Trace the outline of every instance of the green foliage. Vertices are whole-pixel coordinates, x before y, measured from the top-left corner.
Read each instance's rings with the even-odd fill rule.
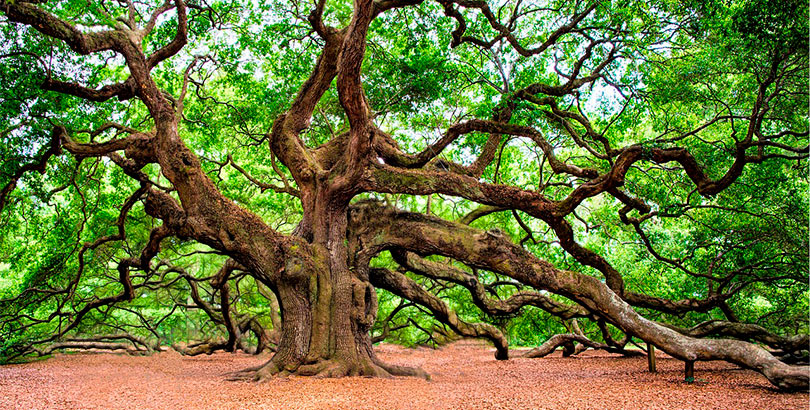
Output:
[[[747,132],[743,121],[760,91],[756,82],[768,75],[773,58],[788,50],[800,50],[784,92],[771,101],[762,129],[774,134],[784,129],[807,130],[807,2],[803,0],[711,1],[663,1],[647,2],[621,1],[598,7],[584,23],[611,41],[596,48],[583,70],[589,70],[608,58],[611,43],[620,44],[621,56],[597,82],[557,101],[561,109],[588,116],[613,147],[643,144],[647,149],[686,146],[713,179],[719,178],[731,167],[735,144]],[[641,225],[652,247],[662,256],[681,261],[681,269],[655,258],[633,228],[619,221],[620,204],[607,194],[589,199],[569,218],[579,243],[605,257],[622,274],[629,290],[669,299],[704,298],[710,293],[706,279],[686,271],[722,275],[744,271],[724,286],[741,288],[728,302],[739,318],[784,333],[808,332],[808,160],[776,158],[748,166],[734,185],[714,198],[700,197],[685,172],[644,162],[629,172],[622,190],[645,201],[659,214]],[[223,195],[255,213],[282,233],[291,233],[303,214],[298,198],[259,188],[226,161],[239,165],[248,175],[276,186],[295,185],[288,170],[268,152],[266,132],[289,106],[314,65],[322,42],[305,22],[307,2],[276,0],[268,2],[206,2],[212,9],[190,11],[190,40],[181,54],[156,66],[152,76],[163,90],[178,99],[186,69],[193,63],[179,132]],[[55,303],[68,303],[75,313],[92,300],[120,293],[115,262],[137,256],[156,224],[138,200],[123,224],[128,237],[79,254],[82,245],[115,233],[121,205],[139,186],[107,159],[78,159],[63,153],[49,161],[45,174],[25,173],[0,214],[0,312],[17,318],[0,320],[0,358],[14,358],[28,343],[58,332]],[[547,52],[524,58],[503,40],[487,52],[468,43],[450,48],[455,23],[438,4],[426,2],[420,6],[386,12],[372,23],[363,70],[365,92],[379,124],[408,152],[420,152],[452,124],[470,118],[490,119],[508,104],[512,93],[533,83],[561,86],[589,41],[571,35]],[[0,189],[23,167],[38,160],[47,147],[53,124],[62,124],[81,142],[116,139],[113,129],[93,137],[89,131],[111,120],[146,131],[154,125],[138,99],[92,103],[39,88],[45,78],[78,82],[94,88],[124,80],[128,74],[119,56],[81,56],[27,28],[4,22],[0,28]],[[224,335],[222,326],[214,325],[202,311],[189,307],[190,286],[178,273],[161,267],[163,286],[151,283],[128,304],[91,312],[71,334],[130,333],[169,344]],[[563,199],[581,182],[553,172],[536,144],[524,138],[505,138],[480,180],[541,191],[553,200]],[[423,286],[433,289],[465,321],[490,323],[503,330],[513,345],[537,345],[568,326],[539,308],[527,307],[505,318],[482,314],[465,288],[412,275]],[[496,212],[473,222],[480,229],[495,227],[531,252],[559,267],[601,277],[595,269],[579,264],[561,249],[554,233],[542,222],[517,212],[532,232],[530,238],[511,212]],[[606,171],[612,164],[593,158],[547,115],[547,107],[521,102],[515,105],[511,122],[534,127],[554,146],[556,156],[573,165]],[[218,271],[224,259],[206,246],[172,238],[158,257],[184,269],[200,283]],[[395,314],[390,325],[417,323],[392,332],[388,339],[408,346],[446,342],[449,333],[424,310],[412,305]],[[514,27],[517,39],[537,47],[575,9],[578,2],[549,1]],[[116,27],[126,10],[97,2],[70,1],[45,4],[52,13],[94,30]],[[307,146],[316,147],[349,128],[334,88],[321,98],[309,128],[302,135]],[[257,316],[269,329],[271,305],[252,278],[241,278],[236,311]],[[479,156],[489,134],[469,132],[439,155],[466,166]],[[431,195],[430,214],[456,221],[478,205],[463,199]],[[405,195],[364,194],[412,212],[427,212],[428,198]],[[177,30],[174,19],[163,19],[143,42],[149,52],[167,43]],[[498,35],[481,13],[466,11],[467,35],[490,39]],[[351,1],[328,1],[325,17],[328,24],[345,25],[351,17]],[[646,312],[676,325],[689,326],[724,314],[716,310],[677,316]],[[380,290],[377,333],[401,299]],[[79,297],[44,301],[44,293],[72,288]],[[806,132],[779,140],[790,146],[807,146]],[[484,284],[506,279],[488,271],[475,271]],[[518,290],[502,285],[490,296],[504,300]],[[154,181],[166,182],[154,164],[142,169]],[[397,268],[388,254],[375,258],[375,266]],[[600,340],[594,323],[581,323],[584,332]],[[159,278],[137,277],[140,286]],[[722,115],[739,121],[712,121]],[[700,133],[687,133],[710,122]],[[763,154],[779,152],[771,146]]]

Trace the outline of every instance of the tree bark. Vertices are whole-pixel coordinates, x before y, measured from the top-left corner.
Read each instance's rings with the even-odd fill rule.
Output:
[[[744,341],[724,339],[701,339],[690,337],[641,316],[631,306],[599,279],[580,273],[558,269],[551,264],[538,258],[504,236],[421,214],[397,211],[374,202],[368,202],[354,208],[352,221],[360,226],[354,230],[362,237],[357,240],[376,246],[380,249],[405,248],[424,255],[436,254],[449,256],[468,265],[501,273],[538,289],[544,289],[569,298],[622,330],[658,347],[673,357],[686,361],[724,360],[761,373],[775,385],[784,390],[806,390],[810,379],[810,369],[806,366],[789,366],[761,347]]]

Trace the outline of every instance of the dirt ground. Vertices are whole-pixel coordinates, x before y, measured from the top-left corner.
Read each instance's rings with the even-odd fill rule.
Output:
[[[762,376],[726,363],[696,363],[696,384],[683,383],[683,362],[658,356],[658,374],[647,373],[645,358],[622,358],[604,353],[588,352],[578,358],[562,358],[559,353],[540,359],[494,360],[492,347],[464,340],[439,350],[404,348],[387,344],[378,348],[379,356],[392,363],[421,366],[432,375],[431,381],[409,378],[381,379],[360,378],[316,379],[294,377],[261,383],[227,381],[227,373],[262,363],[267,357],[224,353],[191,358],[168,352],[149,357],[102,354],[63,354],[44,361],[0,367],[0,409],[342,409],[700,409],[808,409],[808,393],[777,393]]]

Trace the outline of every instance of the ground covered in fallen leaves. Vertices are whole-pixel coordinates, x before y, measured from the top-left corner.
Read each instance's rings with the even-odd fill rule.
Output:
[[[589,352],[574,358],[562,358],[559,352],[542,359],[517,358],[507,361],[494,361],[493,349],[476,342],[462,341],[438,350],[424,348],[410,349],[389,345],[378,346],[379,356],[391,363],[420,366],[432,375],[431,381],[411,378],[377,379],[363,378],[317,379],[294,377],[259,383],[228,381],[227,373],[260,364],[269,357],[222,353],[209,356],[184,357],[175,352],[166,352],[147,357],[106,354],[62,354],[50,359],[21,365],[0,366],[0,409],[355,409],[718,409],[808,409],[808,393],[777,393],[761,375],[726,363],[696,363],[696,384],[683,382],[683,363],[659,354],[657,374],[647,373],[646,358],[623,358],[605,353]]]

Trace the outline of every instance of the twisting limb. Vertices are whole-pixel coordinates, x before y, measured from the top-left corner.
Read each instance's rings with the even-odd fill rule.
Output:
[[[106,50],[120,50],[124,38],[118,35],[116,31],[109,30],[97,32],[83,32],[73,25],[38,7],[34,3],[22,2],[6,3],[2,9],[10,21],[21,23],[31,26],[46,35],[62,40],[74,51],[83,55]]]
[[[135,87],[134,81],[131,77],[123,82],[104,86],[99,89],[91,89],[75,83],[59,81],[49,78],[44,81],[41,87],[46,90],[58,92],[64,94],[72,95],[90,101],[103,102],[115,97],[122,101],[133,98]]]
[[[758,342],[764,344],[773,349],[778,349],[787,354],[794,353],[804,350],[810,350],[810,337],[806,334],[800,334],[788,337],[775,334],[760,326],[755,324],[732,322],[720,320],[710,320],[698,324],[690,328],[686,329],[664,324],[682,334],[694,337],[704,337],[708,336],[731,337],[741,340],[746,340]]]
[[[723,339],[699,339],[686,336],[641,316],[628,304],[596,278],[574,272],[561,270],[529,253],[503,236],[495,235],[462,225],[429,216],[396,211],[374,203],[367,203],[353,209],[353,222],[363,227],[359,232],[378,236],[376,241],[366,240],[380,248],[400,247],[422,254],[437,254],[451,257],[471,266],[476,266],[506,275],[531,286],[560,294],[578,303],[626,332],[655,345],[672,356],[688,362],[703,360],[725,360],[759,372],[780,388],[788,390],[806,389],[810,380],[810,373],[807,367],[786,365],[761,347],[743,341]]]
[[[186,11],[186,6],[184,0],[174,0],[175,8],[177,12],[177,18],[178,24],[175,35],[171,42],[162,47],[149,56],[147,60],[147,64],[150,69],[154,67],[162,61],[178,53],[187,42],[188,28],[188,23]],[[157,16],[169,8],[157,9],[161,13],[156,13]],[[153,20],[150,20],[149,26],[153,27],[154,25]],[[150,29],[150,27],[145,28]]]
[[[91,349],[110,350],[114,351],[119,350],[125,350],[129,353],[138,354],[147,354],[152,353],[155,349],[151,344],[140,338],[129,334],[117,334],[115,335],[101,335],[86,337],[75,337],[67,338],[63,341],[56,342],[49,345],[43,349],[36,349],[40,355],[47,355],[59,350],[84,350]],[[130,344],[110,342],[112,340],[123,340],[121,339],[130,341]]]
[[[250,175],[246,170],[235,163],[231,155],[228,154],[227,161],[231,166],[243,175],[252,183],[260,188],[262,192],[268,189],[278,193],[286,193],[293,196],[300,197],[300,191],[290,186],[286,179],[282,174],[281,179],[285,186],[281,187],[263,182]]]
[[[485,288],[474,275],[465,272],[448,264],[430,261],[422,258],[413,253],[394,251],[393,254],[396,262],[407,269],[420,275],[434,279],[445,280],[461,285],[469,290],[474,302],[483,312],[494,315],[510,315],[516,313],[524,306],[528,305],[537,307],[565,320],[579,317],[587,317],[591,314],[578,305],[568,305],[554,300],[547,296],[535,291],[518,291],[504,300],[494,299],[488,296]]]
[[[391,333],[409,326],[409,323],[402,324],[391,327],[391,323],[399,312],[406,308],[414,305],[413,303],[402,300],[388,315],[386,318],[382,320],[382,329],[379,335],[372,337],[372,343],[378,343],[387,339]],[[380,324],[380,321],[376,322]]]
[[[622,350],[630,336],[640,338],[684,361],[727,360],[758,371],[783,390],[808,388],[807,368],[786,365],[764,349],[743,341],[694,338],[640,316],[632,307],[647,307],[670,313],[701,312],[717,307],[727,312],[732,285],[721,279],[706,299],[667,300],[627,291],[621,273],[603,257],[577,243],[568,215],[586,224],[581,212],[597,195],[624,205],[618,217],[629,222],[632,209],[642,214],[638,219],[653,217],[653,206],[619,189],[645,164],[674,175],[678,185],[693,185],[704,198],[719,194],[741,178],[750,165],[773,160],[805,160],[806,134],[803,123],[780,114],[794,107],[780,105],[781,98],[796,99],[785,84],[806,73],[806,56],[791,43],[773,52],[763,68],[728,75],[758,82],[734,92],[749,103],[712,101],[724,113],[689,130],[668,126],[661,136],[640,142],[633,136],[606,133],[620,114],[598,129],[606,118],[589,119],[582,97],[607,84],[621,91],[619,58],[645,57],[644,45],[671,47],[681,28],[653,27],[638,44],[606,6],[589,2],[535,9],[518,0],[493,11],[485,0],[438,0],[456,24],[451,46],[468,43],[485,50],[504,85],[491,84],[496,93],[488,120],[469,119],[450,126],[438,140],[417,153],[404,152],[378,124],[363,84],[366,53],[373,19],[388,10],[421,4],[419,0],[353,0],[350,15],[330,16],[331,2],[317,0],[308,16],[295,5],[294,17],[304,21],[308,46],[321,47],[318,58],[287,111],[277,117],[263,141],[293,177],[304,216],[290,236],[270,227],[262,218],[223,194],[184,139],[196,136],[182,125],[182,110],[189,83],[202,88],[190,75],[193,63],[184,72],[179,100],[160,88],[168,82],[158,64],[178,54],[189,39],[195,16],[215,25],[217,10],[179,0],[166,0],[140,18],[147,5],[124,5],[126,14],[117,20],[100,10],[110,20],[90,29],[61,19],[40,2],[17,1],[0,6],[10,23],[21,23],[83,55],[111,51],[125,60],[128,80],[97,89],[50,79],[45,87],[91,101],[131,98],[152,128],[146,133],[124,128],[108,141],[77,143],[58,127],[63,147],[77,159],[90,158],[98,168],[104,156],[142,186],[125,201],[116,224],[118,231],[80,247],[76,279],[65,289],[31,291],[37,304],[52,296],[58,298],[56,313],[46,319],[19,311],[22,321],[46,325],[56,320],[60,336],[68,336],[91,311],[108,318],[112,307],[132,300],[141,289],[174,291],[187,283],[194,304],[171,297],[176,306],[202,309],[212,322],[225,328],[229,338],[195,346],[199,351],[220,345],[229,350],[238,348],[246,333],[253,332],[264,346],[261,322],[242,309],[241,279],[250,274],[278,306],[276,354],[267,364],[247,374],[255,380],[282,375],[353,376],[425,375],[419,370],[384,365],[374,354],[370,333],[377,315],[376,283],[434,314],[457,333],[488,338],[495,343],[499,359],[508,356],[505,338],[493,325],[465,323],[436,295],[399,271],[368,268],[373,257],[389,249],[401,267],[441,285],[465,287],[484,312],[506,316],[531,303],[563,318],[585,317],[596,320],[608,348]],[[533,234],[517,210],[544,222],[575,264],[595,268],[606,280],[552,266],[509,239],[499,229],[477,230],[467,225],[482,215],[509,210],[526,233]],[[455,223],[392,209],[373,202],[350,203],[361,193],[456,196],[461,207],[482,205]],[[202,279],[151,266],[163,239],[170,237],[177,247],[206,245],[229,260],[217,276]],[[118,293],[106,297],[76,293],[87,262],[84,255],[120,241],[117,278],[107,273]],[[521,182],[525,187],[496,184],[507,179],[498,153],[508,153],[506,139],[526,138],[540,165],[538,181]],[[319,104],[325,104],[335,86],[338,116],[348,119],[348,132],[333,131],[331,139],[317,147],[307,147],[302,136]],[[129,250],[124,224],[129,211],[143,196],[146,215],[161,221],[138,256]],[[533,44],[523,44],[518,19],[540,11],[561,14],[555,26]],[[726,169],[713,170],[701,163],[699,144],[677,145],[697,139],[711,146],[724,146],[723,141],[704,141],[710,131],[729,141]],[[472,131],[487,134],[477,147],[460,147],[460,164],[439,156]],[[171,9],[176,12],[165,27],[176,30],[153,51],[144,49],[146,40]],[[547,75],[529,72],[535,79],[521,78],[518,91],[506,71],[550,65]],[[480,16],[486,38],[475,38],[465,10]],[[632,119],[628,134],[658,122],[656,118]],[[498,301],[496,286],[520,284],[511,296]],[[77,189],[86,222],[91,196]],[[485,270],[499,278],[492,284],[480,283],[477,272]],[[614,341],[607,329],[609,322],[627,335]],[[544,290],[573,300],[570,305],[545,296]],[[266,186],[234,163],[234,168],[261,188]],[[734,333],[729,330],[710,330],[707,324],[695,334]],[[425,258],[441,254],[452,262],[442,265]],[[476,109],[478,93],[458,107]],[[736,291],[754,279],[748,277],[733,285]],[[673,54],[689,57],[689,45]],[[472,274],[453,266],[455,262],[472,269]],[[572,323],[569,333],[584,338]],[[645,102],[628,100],[623,108]],[[283,181],[285,194],[296,193]],[[486,172],[497,160],[495,174]],[[773,340],[785,347],[790,340]],[[345,27],[329,27],[336,20]]]
[[[468,42],[484,48],[490,48],[501,38],[505,39],[514,47],[517,52],[526,57],[541,53],[557,42],[560,37],[575,30],[580,22],[585,18],[600,4],[596,1],[580,12],[575,14],[571,20],[551,33],[543,43],[533,48],[528,49],[523,46],[508,27],[502,24],[485,1],[441,0],[436,0],[444,6],[446,15],[455,19],[458,24],[457,28],[453,33],[453,41],[451,46],[455,47],[463,43]],[[479,9],[486,18],[488,23],[500,34],[494,39],[487,41],[464,35],[467,25],[463,15],[452,6],[455,4],[468,8]],[[513,15],[517,15],[516,9]]]
[[[417,283],[403,274],[380,268],[371,268],[370,273],[371,283],[380,288],[385,289],[399,296],[423,306],[430,310],[436,319],[448,325],[458,334],[469,337],[485,337],[494,343],[496,350],[496,360],[508,360],[508,342],[501,332],[493,326],[485,323],[476,323],[470,324],[460,320],[455,312],[449,309],[443,301],[423,288]]]
[[[32,163],[24,165],[17,170],[14,174],[10,176],[9,180],[6,184],[0,191],[0,212],[4,208],[9,194],[15,189],[18,181],[26,172],[37,171],[42,174],[46,171],[47,163],[50,158],[61,153],[61,137],[64,130],[58,127],[53,129],[49,143],[42,152],[37,155],[37,159]]]
[[[603,319],[596,318],[605,343],[596,342],[586,336],[580,329],[576,319],[570,320],[570,325],[565,325],[571,333],[559,334],[555,335],[550,338],[540,346],[525,353],[523,357],[536,358],[543,357],[554,352],[558,347],[563,346],[563,358],[581,353],[589,348],[600,350],[604,350],[610,353],[620,354],[624,356],[640,356],[644,354],[636,350],[628,350],[623,347],[629,342],[629,337],[625,336],[623,340],[619,342],[615,341],[610,334]],[[574,342],[580,343],[574,347]]]
[[[589,347],[594,349],[605,350],[611,353],[616,353],[626,355],[643,355],[643,353],[636,351],[630,351],[613,347],[606,344],[593,341],[584,335],[571,333],[557,334],[550,338],[540,346],[532,349],[524,354],[523,357],[532,358],[539,358],[544,357],[552,353],[559,347],[573,342],[577,342],[584,346]]]

